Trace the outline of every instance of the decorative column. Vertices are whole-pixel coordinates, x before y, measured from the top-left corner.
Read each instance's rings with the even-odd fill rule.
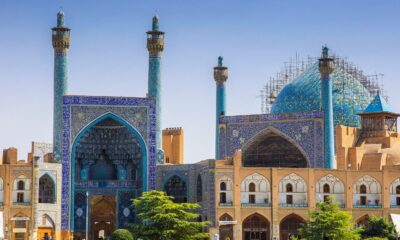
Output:
[[[219,153],[219,117],[225,115],[226,113],[226,95],[225,82],[227,81],[228,77],[228,68],[224,66],[223,65],[223,59],[220,55],[220,57],[218,57],[218,66],[214,67],[214,79],[216,83],[216,134],[215,155],[215,159],[219,159],[220,158]]]
[[[147,48],[149,52],[149,59],[148,82],[148,97],[156,99],[156,136],[157,158],[157,163],[162,164],[164,159],[164,154],[162,149],[161,112],[162,111],[161,106],[161,58],[164,47],[164,32],[159,31],[159,18],[155,15],[152,20],[152,30],[147,32]]]
[[[334,145],[334,134],[333,113],[332,90],[332,80],[330,76],[334,69],[334,59],[331,57],[329,57],[329,49],[325,45],[322,49],[322,55],[319,61],[319,69],[321,77],[321,86],[322,104],[322,108],[324,115],[324,152],[325,156],[324,163],[324,167],[329,169],[333,169],[335,164],[334,163],[335,156]]]
[[[52,43],[54,50],[54,94],[53,125],[53,153],[54,161],[59,162],[61,161],[62,151],[63,127],[63,113],[62,109],[63,103],[63,96],[67,94],[67,78],[68,80],[67,59],[68,61],[67,54],[69,49],[70,43],[70,29],[64,26],[64,14],[61,10],[57,15],[57,27],[52,28]]]

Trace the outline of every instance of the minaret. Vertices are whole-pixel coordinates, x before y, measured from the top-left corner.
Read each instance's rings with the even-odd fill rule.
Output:
[[[162,109],[161,108],[161,58],[164,47],[164,32],[159,31],[159,20],[158,16],[154,16],[152,20],[152,30],[147,32],[147,48],[149,52],[149,59],[148,82],[148,97],[156,99],[156,137],[157,157],[157,161],[160,165],[164,160],[164,156],[162,148],[161,113]]]
[[[63,121],[63,113],[62,109],[63,101],[63,97],[67,92],[67,81],[68,77],[67,70],[67,62],[68,60],[67,55],[70,44],[70,29],[64,26],[64,14],[61,10],[57,15],[57,26],[52,29],[52,43],[54,50],[54,95],[53,130],[53,157],[56,162],[60,162],[62,154]]]
[[[330,76],[334,69],[334,59],[331,57],[329,57],[329,49],[325,45],[322,49],[322,55],[319,61],[319,69],[321,77],[321,86],[322,104],[322,108],[324,116],[324,154],[325,152],[324,167],[332,170],[335,166],[334,161],[335,157],[334,144],[333,104],[332,95],[332,80]]]
[[[220,57],[218,57],[218,66],[214,67],[214,79],[216,83],[216,136],[215,155],[215,159],[219,159],[219,143],[218,139],[219,133],[219,117],[225,115],[226,113],[226,95],[225,82],[227,81],[228,77],[228,68],[224,66],[223,65],[223,59],[220,55]]]

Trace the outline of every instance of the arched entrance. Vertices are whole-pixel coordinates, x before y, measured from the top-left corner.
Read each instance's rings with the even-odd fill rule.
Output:
[[[270,240],[270,224],[268,220],[259,214],[253,214],[245,219],[242,224],[243,240]]]
[[[74,231],[74,237],[83,239],[96,240],[100,237],[106,238],[117,228],[125,228],[135,221],[134,212],[129,209],[131,205],[130,199],[138,197],[147,187],[147,148],[144,139],[135,128],[125,121],[111,112],[100,117],[81,130],[73,142],[71,161],[71,186],[73,193],[71,197],[71,227]],[[90,236],[85,236],[87,230]]]
[[[256,136],[249,144],[243,148],[243,156],[242,165],[245,167],[277,167],[300,168],[306,168],[308,164],[306,158],[299,148],[295,143],[273,131],[269,131]]]
[[[233,224],[229,221],[233,221],[233,219],[230,215],[226,214],[223,214],[219,219],[219,239],[222,240],[234,240],[233,235]]]
[[[51,236],[51,239],[55,239],[55,226],[54,222],[51,218],[51,217],[46,214],[42,215],[42,218],[38,227],[38,238],[39,240],[50,239]]]
[[[115,229],[115,213],[116,209],[115,198],[114,196],[107,196],[101,195],[103,196],[92,196],[91,198],[90,221],[92,237],[91,239],[94,240],[102,239],[106,239],[106,237],[110,237],[112,233]]]
[[[280,224],[280,240],[289,240],[291,236],[298,236],[298,230],[305,222],[305,220],[299,216],[295,214],[290,214],[283,219]]]

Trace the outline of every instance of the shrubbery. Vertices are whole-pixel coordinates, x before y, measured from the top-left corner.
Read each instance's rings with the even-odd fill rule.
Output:
[[[133,236],[128,230],[124,229],[119,229],[115,230],[111,236],[111,239],[114,240],[132,240],[134,239]]]

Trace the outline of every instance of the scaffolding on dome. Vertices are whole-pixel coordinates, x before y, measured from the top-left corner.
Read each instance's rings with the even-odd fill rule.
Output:
[[[271,113],[272,105],[274,104],[275,100],[280,92],[285,86],[293,81],[308,68],[318,62],[318,58],[309,56],[305,59],[300,58],[300,57],[297,53],[295,57],[284,63],[284,64],[280,71],[275,74],[275,76],[271,76],[260,92],[259,98],[261,98],[261,113],[266,114]],[[335,67],[352,76],[354,81],[359,81],[368,92],[373,96],[378,92],[388,101],[388,97],[383,85],[383,74],[376,74],[366,75],[361,68],[360,68],[353,63],[347,60],[347,58],[336,55],[333,55]],[[351,86],[353,83],[347,83]]]

